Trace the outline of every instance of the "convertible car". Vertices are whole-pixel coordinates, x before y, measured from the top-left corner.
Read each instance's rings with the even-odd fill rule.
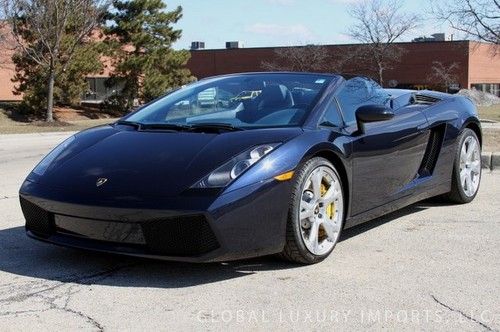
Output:
[[[235,74],[204,79],[173,91],[111,124],[88,129],[70,137],[47,155],[30,173],[20,189],[20,202],[26,221],[27,235],[35,239],[64,246],[162,259],[198,262],[225,261],[274,254],[295,262],[309,264],[323,260],[333,251],[342,230],[427,198],[440,195],[455,203],[469,203],[477,194],[481,177],[481,129],[474,104],[467,98],[438,92],[384,89],[367,77],[327,74],[279,73]]]

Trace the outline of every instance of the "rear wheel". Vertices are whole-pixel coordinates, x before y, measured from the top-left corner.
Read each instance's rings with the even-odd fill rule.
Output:
[[[344,194],[339,174],[333,165],[324,158],[316,157],[303,164],[296,173],[291,205],[287,224],[286,243],[283,252],[279,255],[288,260],[305,264],[319,263],[331,253],[339,238],[344,218]]]
[[[466,128],[460,136],[455,158],[452,180],[452,188],[449,194],[447,194],[447,199],[456,203],[467,203],[472,201],[475,197],[479,188],[481,176],[481,147],[477,136],[473,130]]]

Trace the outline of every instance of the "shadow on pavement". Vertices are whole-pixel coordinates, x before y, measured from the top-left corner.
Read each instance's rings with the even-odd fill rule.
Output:
[[[25,234],[24,226],[0,230],[0,271],[35,278],[64,282],[83,284],[93,284],[126,287],[179,288],[211,283],[247,276],[262,271],[299,268],[306,267],[282,261],[274,257],[266,257],[223,263],[197,264],[160,261],[64,248],[39,242],[28,238]],[[425,209],[429,206],[437,204],[432,202],[423,202],[403,209],[388,215],[346,230],[342,234],[340,241],[345,241],[356,235],[363,233],[393,220]]]
[[[24,226],[0,230],[0,271],[28,277],[57,281],[85,284],[94,284],[127,287],[178,288],[210,283],[251,275],[260,271],[301,268],[302,266],[281,261],[273,257],[267,257],[224,263],[216,263],[202,264],[169,262],[72,249],[68,249],[32,240],[25,235]]]
[[[411,205],[400,210],[396,211],[384,216],[358,225],[347,229],[342,232],[340,237],[339,242],[347,240],[357,235],[365,232],[389,222],[394,220],[405,216],[411,214],[424,210],[426,210],[429,205],[435,203],[424,202],[426,203],[418,203],[414,205]]]

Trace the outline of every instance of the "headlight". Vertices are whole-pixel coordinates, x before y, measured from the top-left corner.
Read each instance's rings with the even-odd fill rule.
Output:
[[[210,188],[225,187],[249,168],[264,156],[270,152],[279,144],[274,143],[272,144],[263,144],[249,149],[235,157],[206,176],[201,180],[191,187],[193,188]]]
[[[55,148],[45,156],[39,164],[33,169],[33,173],[42,176],[46,171],[50,165],[75,139],[75,136],[70,136],[69,138],[64,141]]]

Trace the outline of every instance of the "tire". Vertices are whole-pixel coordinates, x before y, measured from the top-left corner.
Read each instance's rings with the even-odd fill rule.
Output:
[[[478,192],[480,183],[482,170],[481,165],[481,147],[477,136],[474,131],[468,128],[465,128],[459,137],[455,156],[452,177],[451,191],[443,197],[450,202],[461,204],[468,203],[474,199]],[[476,149],[469,154],[472,142],[474,142]],[[466,179],[464,183],[464,177],[460,174],[465,174]],[[464,151],[466,159],[464,161]]]
[[[326,159],[319,157],[315,157],[302,164],[295,173],[286,231],[286,239],[284,249],[279,255],[282,259],[303,264],[312,264],[320,262],[330,255],[339,239],[345,217],[344,192],[339,174],[333,165]]]

